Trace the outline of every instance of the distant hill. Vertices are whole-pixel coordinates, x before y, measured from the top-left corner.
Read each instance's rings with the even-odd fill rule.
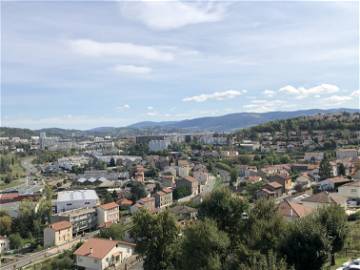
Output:
[[[360,112],[356,109],[351,109],[342,108],[338,109],[333,109],[323,110],[317,109],[293,111],[288,112],[284,111],[279,111],[263,113],[236,113],[220,116],[196,118],[178,121],[168,121],[158,122],[146,121],[133,124],[126,127],[99,127],[83,131],[72,129],[48,128],[37,130],[1,127],[0,130],[0,137],[8,136],[12,137],[16,136],[26,138],[40,134],[40,132],[46,132],[48,136],[59,136],[65,138],[75,136],[87,136],[91,135],[98,136],[104,136],[108,135],[115,136],[127,136],[163,134],[177,132],[189,133],[198,131],[228,132],[257,125],[276,120],[280,120],[304,116],[309,116],[321,113],[324,114],[340,112],[350,112],[348,113]]]
[[[197,118],[193,119],[170,122],[143,122],[131,125],[132,127],[137,126],[141,126],[145,123],[147,128],[151,127],[174,128],[183,129],[189,131],[215,131],[219,132],[224,131],[230,131],[253,126],[275,120],[279,120],[292,118],[302,116],[308,116],[320,113],[329,113],[342,112],[344,111],[353,113],[360,111],[355,109],[347,109],[334,109],[324,110],[316,109],[285,112],[281,111],[262,113],[239,113],[229,114],[221,116]]]

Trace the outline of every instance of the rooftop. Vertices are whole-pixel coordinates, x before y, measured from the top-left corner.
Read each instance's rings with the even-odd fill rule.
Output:
[[[99,199],[95,190],[75,190],[73,191],[64,191],[58,192],[57,202],[70,201],[89,200],[97,200]]]
[[[118,204],[114,202],[109,202],[111,203],[108,203],[100,205],[100,209],[101,208],[105,210],[108,210],[116,208],[119,206]]]
[[[58,221],[60,222],[56,222],[49,225],[49,229],[50,228],[56,231],[67,229],[71,227],[72,226],[70,222],[68,221]]]
[[[98,259],[102,259],[117,245],[118,241],[109,240],[105,239],[93,238],[91,238],[88,240],[75,251],[74,254],[78,256],[83,256],[92,257]]]

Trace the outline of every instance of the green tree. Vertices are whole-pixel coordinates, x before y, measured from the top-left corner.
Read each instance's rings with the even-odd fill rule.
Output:
[[[331,177],[331,166],[329,160],[326,158],[325,158],[321,161],[319,169],[319,173],[320,179],[325,179]]]
[[[245,232],[246,232],[243,236],[244,241],[245,239],[246,246],[252,250],[256,250],[261,252],[263,254],[267,254],[271,250],[276,250],[280,244],[281,238],[283,234],[286,229],[286,225],[283,218],[279,215],[277,206],[273,200],[263,199],[256,201],[254,206],[249,213],[249,217],[246,221]]]
[[[347,221],[347,216],[344,210],[341,206],[335,205],[331,205],[331,206],[320,208],[317,212],[315,216],[316,221],[318,222],[325,228],[326,234],[331,244],[331,264],[335,266],[335,253],[341,251],[344,246],[347,235],[349,231]]]
[[[232,185],[236,182],[239,175],[239,173],[237,169],[236,168],[232,168],[234,169],[231,169],[230,174],[230,182]]]
[[[0,234],[3,235],[9,235],[11,231],[12,219],[9,215],[5,214],[0,217]]]
[[[339,163],[337,166],[337,170],[338,174],[344,176],[346,175],[346,171],[345,167],[343,163]]]
[[[184,233],[184,238],[182,245],[180,260],[181,269],[182,269],[217,270],[223,269],[222,265],[226,255],[226,250],[230,244],[230,240],[226,234],[218,229],[215,222],[208,219],[205,219],[194,224],[187,228]]]
[[[200,206],[198,211],[198,215],[201,219],[208,218],[212,219],[216,222],[219,229],[225,231],[230,235],[236,237],[240,232],[244,222],[243,218],[243,213],[247,210],[248,206],[242,199],[231,193],[229,189],[223,188],[213,192],[207,197],[204,200]]]
[[[21,237],[19,233],[14,233],[9,236],[10,244],[10,248],[13,249],[18,249],[22,247],[23,247],[24,243],[24,241],[22,237]]]
[[[139,210],[133,218],[134,226],[131,232],[132,237],[135,239],[137,245],[136,250],[144,259],[144,265],[143,263],[144,270],[164,270],[173,268],[176,255],[179,231],[176,225],[175,219],[168,211],[162,212],[155,216],[144,210]]]
[[[294,266],[296,270],[301,270],[305,269],[310,270],[320,270],[327,260],[330,249],[330,243],[326,236],[326,233],[322,226],[311,217],[306,217],[299,220],[290,225],[280,247],[281,253],[286,257],[287,263]]]
[[[180,186],[182,187],[178,187],[174,190],[173,195],[174,199],[176,200],[187,196],[191,194],[191,193],[190,189],[184,186]]]
[[[125,232],[125,230],[122,224],[113,224],[108,228],[104,228],[100,230],[100,234],[98,235],[102,238],[106,238],[107,239],[111,238],[117,240],[122,240],[124,236]]]

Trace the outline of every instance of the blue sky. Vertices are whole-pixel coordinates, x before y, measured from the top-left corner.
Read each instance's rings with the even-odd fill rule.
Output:
[[[99,2],[64,1],[60,2],[1,2],[1,126],[24,127],[28,128],[55,127],[86,129],[101,126],[122,126],[145,120],[159,121],[176,120],[246,111],[251,112],[261,112],[279,110],[295,110],[313,108],[359,107],[359,2],[255,2],[226,2],[204,1],[182,2],[174,0],[166,2],[155,1]]]

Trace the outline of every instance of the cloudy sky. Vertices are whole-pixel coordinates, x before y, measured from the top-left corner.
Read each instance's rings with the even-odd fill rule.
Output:
[[[182,2],[174,0],[166,2],[155,1],[99,2],[64,1],[60,2],[1,2],[1,125],[32,128],[49,127],[60,127],[84,129],[101,126],[122,126],[145,120],[175,120],[239,112],[262,112],[278,110],[295,110],[313,108],[359,107],[359,2],[226,2],[204,1]]]

